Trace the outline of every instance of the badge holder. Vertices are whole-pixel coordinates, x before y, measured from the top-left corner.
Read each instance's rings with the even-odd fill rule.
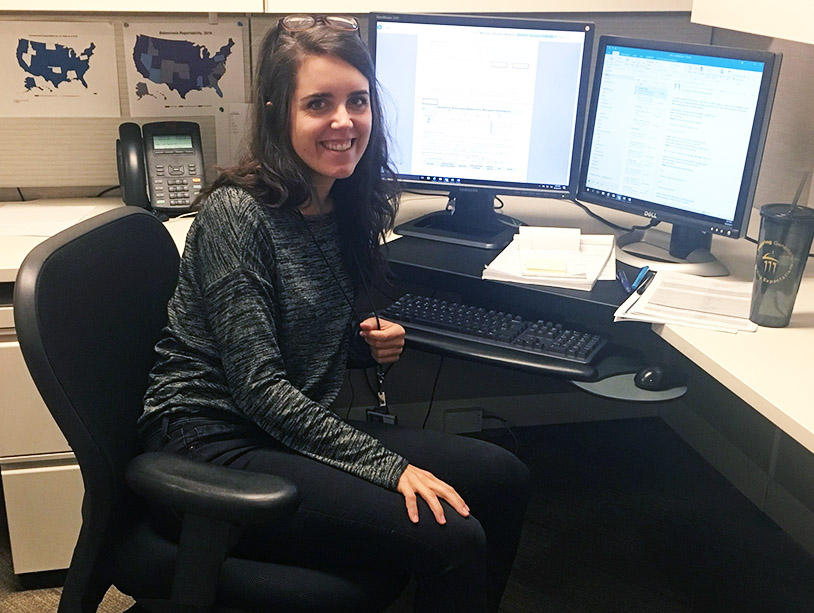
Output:
[[[377,388],[378,408],[367,409],[366,414],[367,421],[383,423],[393,425],[397,425],[397,415],[390,413],[387,403],[386,396],[384,389],[384,382],[386,374],[382,365],[377,364],[376,368],[377,382]]]

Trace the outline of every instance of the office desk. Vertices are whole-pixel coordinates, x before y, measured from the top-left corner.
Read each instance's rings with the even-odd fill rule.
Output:
[[[810,392],[814,391],[808,358],[814,345],[814,266],[809,265],[799,292],[790,326],[782,329],[760,328],[754,333],[729,334],[673,325],[653,325],[653,331],[811,452],[814,453],[814,411],[810,407]],[[551,309],[576,319],[584,318],[594,327],[608,324],[613,312],[626,296],[616,282],[599,281],[591,292],[483,281],[479,273],[494,254],[487,251],[404,237],[392,242],[390,260],[395,274],[407,280],[470,295],[476,295],[527,308]],[[580,228],[587,233],[610,233],[609,229],[573,204],[561,201],[505,197],[504,212],[530,224]],[[752,280],[756,245],[746,240],[731,240],[715,237],[711,250],[729,267],[732,280]],[[401,206],[400,219],[409,219],[443,207],[445,201],[437,197],[410,197]],[[642,218],[599,207],[592,207],[593,211],[622,226],[642,225]],[[756,237],[760,217],[755,210],[747,236]]]
[[[0,218],[10,225],[13,220],[6,218],[3,209],[13,207],[18,211],[22,206],[33,208],[32,221],[21,235],[9,235],[6,231],[0,237],[0,283],[13,283],[15,279],[20,264],[29,251],[52,234],[52,230],[61,224],[37,224],[33,220],[39,217],[36,210],[57,207],[64,210],[69,214],[59,215],[64,219],[72,219],[79,221],[122,205],[121,199],[116,198],[68,198],[52,200],[42,200],[27,202],[0,202]],[[79,211],[72,215],[68,211]]]
[[[569,318],[587,320],[591,327],[642,329],[652,339],[653,331],[805,447],[814,453],[814,419],[807,407],[810,387],[805,353],[814,337],[814,267],[810,268],[800,292],[791,325],[779,330],[760,328],[757,333],[732,335],[675,326],[653,326],[635,323],[612,324],[612,312],[626,295],[615,282],[600,281],[592,292],[525,286],[480,280],[480,268],[492,256],[486,252],[471,253],[435,243],[419,253],[411,249],[409,240],[394,238],[391,247],[392,269],[401,276],[463,294],[531,309],[562,310]],[[14,334],[10,293],[16,272],[26,253],[46,237],[29,236],[0,239],[0,423],[0,457],[15,572],[22,573],[67,567],[80,522],[81,479],[69,448],[44,407],[25,369]],[[607,228],[574,205],[558,201],[506,198],[505,212],[531,224],[580,227],[587,233],[608,233]],[[753,243],[715,238],[713,249],[730,267],[735,279],[750,279],[755,248]],[[399,221],[444,207],[442,198],[411,197],[401,207]],[[180,250],[191,219],[175,219],[166,224]],[[98,205],[97,213],[122,204],[116,199],[73,199],[64,205]],[[622,225],[641,224],[641,218],[595,207],[595,211]]]
[[[689,360],[688,370],[695,371],[686,399],[659,406],[658,414],[758,507],[814,555],[814,487],[809,476],[814,472],[814,414],[810,399],[814,390],[808,360],[814,341],[814,266],[808,265],[789,327],[781,329],[760,328],[754,333],[729,334],[673,325],[647,326],[647,335],[637,337],[643,345],[652,345],[656,335]],[[565,315],[586,320],[590,326],[605,325],[625,295],[612,282],[598,282],[593,292],[580,292],[480,281],[478,270],[488,257],[437,247],[414,251],[404,237],[393,243],[392,257],[395,273],[411,281],[431,283],[434,288],[447,288],[464,294],[492,297],[506,303],[564,310]],[[588,233],[608,233],[608,229],[575,206],[561,201],[505,198],[505,213],[534,225],[577,227]],[[733,280],[752,281],[756,245],[746,240],[713,239],[712,252],[728,266]],[[443,200],[424,198],[405,202],[401,215],[411,217],[442,208]],[[594,206],[591,210],[622,226],[642,225],[642,218]],[[754,211],[747,236],[757,237],[760,215]],[[629,322],[608,324],[612,330],[622,330]]]
[[[0,234],[0,284],[9,283],[13,284],[20,265],[25,257],[32,249],[51,235],[50,226],[22,235],[11,235]],[[18,208],[22,205],[33,209],[37,207],[59,207],[67,210],[76,209],[82,212],[74,216],[78,222],[112,209],[124,206],[120,198],[68,198],[58,199],[39,200],[27,202],[0,202],[0,221],[4,205],[12,205]],[[180,250],[183,246],[183,241],[191,220],[190,218],[175,218],[165,223]],[[0,328],[4,327],[0,322]]]

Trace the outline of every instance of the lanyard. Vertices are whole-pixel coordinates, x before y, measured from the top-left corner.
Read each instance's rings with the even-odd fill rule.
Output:
[[[395,423],[395,415],[390,416],[384,389],[384,382],[386,375],[386,371],[381,364],[376,364],[377,389],[376,393],[378,400],[378,414],[388,416],[383,420],[388,423]],[[301,212],[297,210],[295,212],[300,218],[312,241],[331,274],[336,284],[352,311],[355,310],[353,303],[342,287],[337,275],[315,237]],[[377,323],[377,328],[381,328],[378,314],[367,283],[360,268],[359,275]],[[357,255],[353,254],[355,262]],[[376,419],[376,421],[382,421],[382,419]],[[357,268],[359,268],[357,260]]]
[[[388,412],[386,396],[384,389],[384,382],[386,374],[381,364],[377,364],[376,369],[377,382],[378,382],[377,391],[378,403],[381,411]]]

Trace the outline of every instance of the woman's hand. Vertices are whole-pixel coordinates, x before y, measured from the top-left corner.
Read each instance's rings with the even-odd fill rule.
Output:
[[[370,317],[360,323],[360,333],[371,349],[372,355],[375,361],[382,364],[394,362],[398,360],[403,350],[404,344],[405,330],[401,325],[378,318],[382,328],[379,329],[376,317]]]
[[[409,518],[413,523],[418,523],[419,519],[416,494],[420,496],[426,501],[433,513],[438,524],[445,524],[446,520],[439,498],[449,503],[461,516],[468,517],[470,512],[469,508],[454,488],[436,477],[431,473],[408,464],[397,483],[397,490],[404,496]]]

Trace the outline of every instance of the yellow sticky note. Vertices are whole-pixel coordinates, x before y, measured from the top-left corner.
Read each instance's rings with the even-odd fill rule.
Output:
[[[527,276],[535,276],[543,274],[560,273],[566,273],[568,269],[567,264],[564,260],[552,258],[535,257],[525,259],[523,274]]]

